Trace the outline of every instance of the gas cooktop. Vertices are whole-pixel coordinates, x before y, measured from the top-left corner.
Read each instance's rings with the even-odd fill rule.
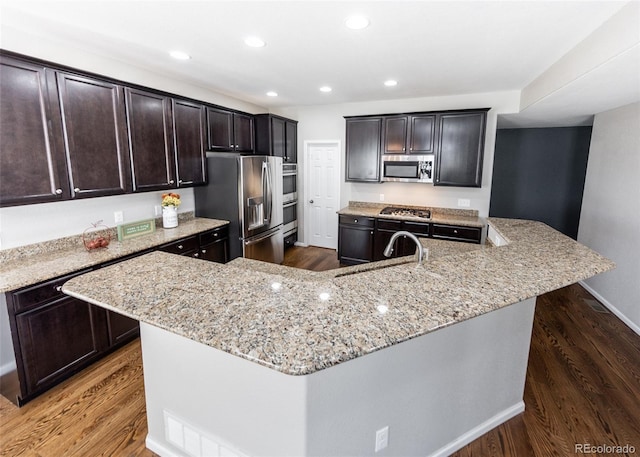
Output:
[[[381,210],[379,214],[386,215],[403,216],[416,217],[428,219],[431,218],[431,211],[411,208],[400,207],[396,207],[390,206],[391,207],[386,207]]]

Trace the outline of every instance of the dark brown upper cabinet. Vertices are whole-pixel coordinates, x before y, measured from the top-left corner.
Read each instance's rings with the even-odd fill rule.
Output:
[[[297,163],[297,121],[269,114],[260,114],[255,116],[256,130],[256,153],[282,157],[284,163]]]
[[[249,152],[253,153],[255,148],[254,141],[254,120],[253,116],[239,113],[234,113],[233,118],[235,146],[235,152]]]
[[[383,154],[432,154],[435,152],[436,138],[436,114],[417,114],[415,115],[389,116],[384,117],[383,143],[384,147]]]
[[[206,115],[204,105],[184,100],[172,99],[172,113],[176,170],[177,183],[178,187],[198,185],[206,183],[205,132]]]
[[[253,116],[221,109],[209,107],[207,111],[208,149],[214,151],[254,152],[254,131]]]
[[[72,197],[77,198],[123,194],[130,190],[130,183],[127,154],[124,100],[122,87],[109,82],[62,72],[57,72],[60,105],[62,116],[62,124]]]
[[[127,119],[127,129],[129,141],[129,151],[131,166],[133,190],[137,192],[175,188],[175,161],[173,147],[173,134],[171,116],[171,98],[160,94],[129,88],[125,88]]]
[[[54,72],[41,65],[34,64],[6,56],[0,56],[0,171],[0,206],[6,206],[57,201],[69,198],[70,194],[62,140],[62,135],[52,129],[52,119],[60,116],[57,102],[57,89]]]
[[[346,181],[365,182],[380,182],[380,166],[381,134],[383,122],[383,117],[353,117],[346,119]]]
[[[435,164],[434,185],[443,186],[472,187],[481,187],[482,181],[482,171],[487,109],[482,110],[444,113],[439,116],[438,125],[438,145],[436,149]]]

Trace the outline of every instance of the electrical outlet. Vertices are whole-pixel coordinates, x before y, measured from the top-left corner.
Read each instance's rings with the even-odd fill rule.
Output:
[[[376,452],[380,451],[388,446],[389,436],[389,427],[387,426],[376,432],[375,451]]]
[[[123,222],[123,212],[121,211],[115,211],[114,214],[114,219],[116,224],[119,224]]]
[[[379,194],[379,196],[380,202],[384,202],[385,200],[385,195],[383,193]]]
[[[162,206],[160,205],[155,205],[154,208],[154,215],[155,217],[159,217],[162,216]]]
[[[470,207],[470,199],[458,199],[458,207],[463,207],[467,208]]]

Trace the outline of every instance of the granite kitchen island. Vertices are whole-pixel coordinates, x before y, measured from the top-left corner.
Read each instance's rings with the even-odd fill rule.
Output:
[[[614,268],[612,262],[539,222],[490,218],[489,223],[506,245],[493,247],[426,239],[429,258],[421,268],[406,258],[317,273],[242,259],[224,265],[210,264],[158,251],[74,278],[64,285],[63,292],[140,320],[149,431],[147,446],[159,455],[374,455],[377,432],[388,428],[388,443],[376,455],[446,455],[525,409],[522,399],[536,296]]]

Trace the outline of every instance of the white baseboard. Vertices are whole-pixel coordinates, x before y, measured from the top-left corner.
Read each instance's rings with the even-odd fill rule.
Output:
[[[460,436],[453,441],[442,447],[428,457],[445,457],[450,455],[496,427],[524,411],[525,407],[524,402],[520,401],[514,405],[504,410],[482,423]]]
[[[579,284],[583,287],[590,293],[599,301],[604,305],[615,315],[621,320],[637,334],[640,335],[640,326],[632,321],[624,314],[613,305],[601,295],[591,287],[583,281],[580,281]]]
[[[303,247],[307,247],[310,246],[306,243],[298,241],[297,240],[294,244],[296,246]]]
[[[162,457],[184,457],[183,454],[178,454],[175,450],[171,449],[151,438],[148,433],[145,440],[145,444],[148,449],[158,455]]]
[[[6,363],[2,365],[0,365],[0,376],[3,376],[9,373],[13,372],[17,370],[16,364],[13,362],[9,363]]]

